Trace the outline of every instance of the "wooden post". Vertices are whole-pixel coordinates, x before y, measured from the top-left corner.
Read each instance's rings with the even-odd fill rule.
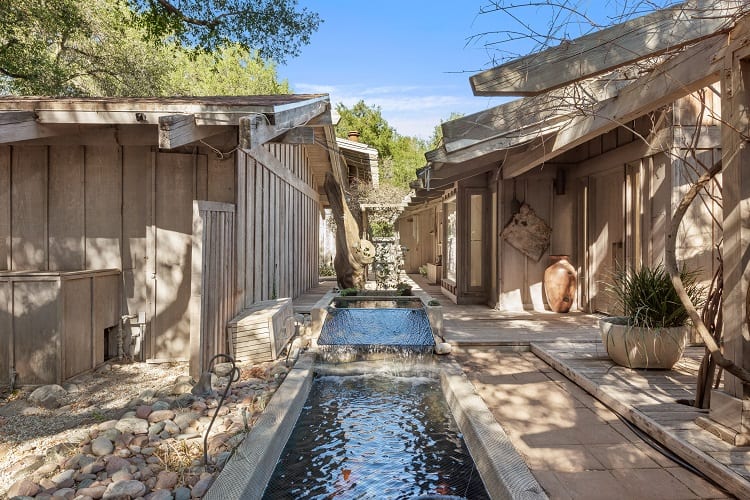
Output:
[[[750,96],[750,47],[742,43],[744,36],[732,37],[734,45],[725,57],[722,78],[722,166],[724,233],[724,355],[745,369],[750,369],[750,346],[748,290],[750,279],[750,256],[748,252],[750,241],[750,152],[748,148]],[[737,432],[735,443],[750,435],[750,389],[737,378],[725,372],[723,391],[714,391],[711,398],[710,418]]]

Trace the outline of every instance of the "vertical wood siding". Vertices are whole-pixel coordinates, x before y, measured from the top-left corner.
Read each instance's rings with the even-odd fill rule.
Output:
[[[190,372],[193,377],[197,377],[208,368],[209,360],[216,354],[229,352],[226,334],[226,325],[235,313],[235,278],[236,274],[234,254],[235,240],[235,208],[233,204],[199,201],[193,201],[192,257],[190,316]]]
[[[310,167],[301,147],[282,144],[270,144],[266,149],[260,148],[238,152],[238,206],[238,257],[237,280],[242,298],[237,307],[248,307],[257,302],[284,297],[297,297],[313,286],[317,285],[318,263],[318,234],[319,200],[318,193],[308,184],[311,180]]]

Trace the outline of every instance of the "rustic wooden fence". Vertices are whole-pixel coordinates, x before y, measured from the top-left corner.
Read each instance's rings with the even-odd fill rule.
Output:
[[[192,261],[190,315],[190,375],[197,378],[207,368],[210,358],[216,354],[228,352],[226,329],[227,322],[235,315],[235,206],[231,204],[202,201],[193,201]]]

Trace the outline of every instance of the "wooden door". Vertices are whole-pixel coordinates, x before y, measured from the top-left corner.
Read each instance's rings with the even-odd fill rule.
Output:
[[[155,257],[154,276],[154,308],[152,326],[150,358],[158,360],[189,360],[190,324],[189,312],[192,241],[192,205],[194,189],[194,166],[196,159],[192,154],[157,154],[156,168],[154,176],[154,251]]]
[[[592,312],[615,314],[613,297],[607,292],[605,283],[611,282],[612,275],[617,266],[625,263],[625,215],[624,194],[625,166],[590,177],[590,198],[588,214],[589,242],[589,255],[588,268],[590,305]]]

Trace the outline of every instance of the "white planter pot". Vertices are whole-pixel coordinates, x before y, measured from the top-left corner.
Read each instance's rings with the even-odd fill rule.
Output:
[[[609,317],[598,320],[603,343],[609,356],[616,364],[630,368],[671,369],[677,361],[681,358],[687,343],[690,331],[688,326],[669,328],[659,328],[651,329],[629,326],[625,317]]]

